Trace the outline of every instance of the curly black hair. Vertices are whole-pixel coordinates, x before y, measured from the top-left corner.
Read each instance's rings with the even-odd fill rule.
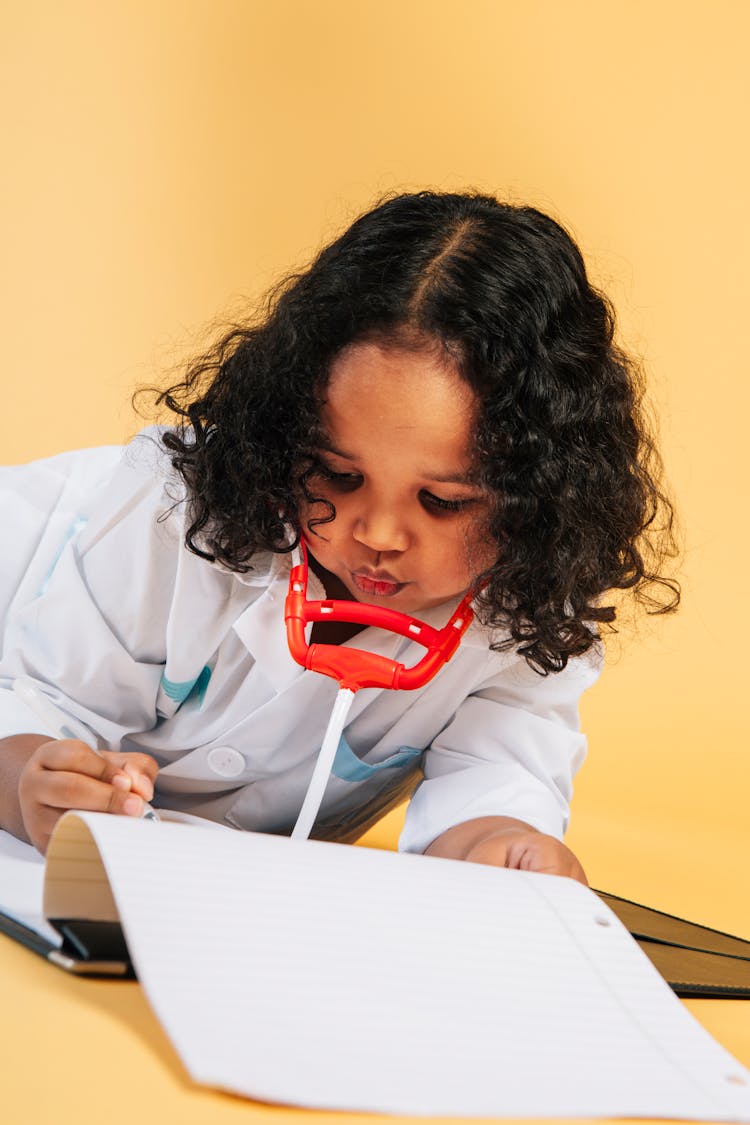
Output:
[[[211,349],[193,362],[179,382],[158,393],[157,402],[179,418],[161,437],[191,497],[188,549],[235,571],[247,571],[257,550],[289,551],[289,523],[298,528],[298,500],[310,477],[311,453],[319,439],[319,413],[332,361],[345,346],[362,340],[427,342],[445,349],[480,400],[475,440],[478,479],[494,499],[487,532],[498,545],[497,562],[478,579],[484,583],[476,604],[481,621],[494,630],[494,649],[516,648],[540,674],[562,670],[570,657],[585,653],[615,618],[615,606],[602,603],[605,593],[630,589],[651,613],[671,612],[679,603],[679,586],[658,572],[676,552],[673,508],[661,483],[661,463],[642,408],[642,378],[638,367],[614,342],[614,316],[608,300],[589,284],[581,253],[565,229],[533,207],[509,205],[485,194],[423,192],[388,197],[360,217],[303,271],[282,281],[257,317],[228,331]]]

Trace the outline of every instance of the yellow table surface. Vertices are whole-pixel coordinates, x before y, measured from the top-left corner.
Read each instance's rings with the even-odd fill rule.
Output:
[[[81,980],[62,972],[0,934],[0,1122],[4,1125],[143,1125],[178,1122],[182,1125],[222,1125],[235,1122],[281,1122],[319,1119],[363,1123],[379,1120],[370,1115],[329,1113],[265,1105],[195,1086],[188,1077],[137,982]],[[739,1060],[750,1067],[750,1000],[686,1000],[687,1009]],[[393,833],[387,828],[370,833],[367,842],[377,847],[389,842]],[[626,889],[615,873],[604,889],[619,893]],[[417,1118],[380,1118],[384,1121],[425,1121]],[[612,851],[612,871],[616,871],[617,854]],[[651,895],[648,905],[659,905]],[[704,915],[695,921],[709,921]]]

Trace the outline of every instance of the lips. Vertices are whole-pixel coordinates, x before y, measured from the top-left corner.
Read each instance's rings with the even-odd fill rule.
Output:
[[[363,594],[380,597],[389,597],[394,595],[404,588],[405,583],[400,582],[386,572],[374,572],[358,571],[352,573],[353,582]]]

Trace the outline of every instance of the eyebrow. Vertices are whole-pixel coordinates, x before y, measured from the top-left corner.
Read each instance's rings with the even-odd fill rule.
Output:
[[[478,482],[474,473],[470,470],[463,473],[453,473],[441,474],[427,473],[423,474],[426,479],[437,483],[441,483],[477,486]],[[337,448],[327,440],[323,439],[318,444],[319,449],[344,459],[356,462],[357,458],[353,454]]]

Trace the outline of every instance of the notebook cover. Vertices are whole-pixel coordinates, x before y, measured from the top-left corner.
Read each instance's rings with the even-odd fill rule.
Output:
[[[679,997],[750,998],[750,941],[662,912],[605,892],[595,891],[598,895],[627,928],[642,949]]]

